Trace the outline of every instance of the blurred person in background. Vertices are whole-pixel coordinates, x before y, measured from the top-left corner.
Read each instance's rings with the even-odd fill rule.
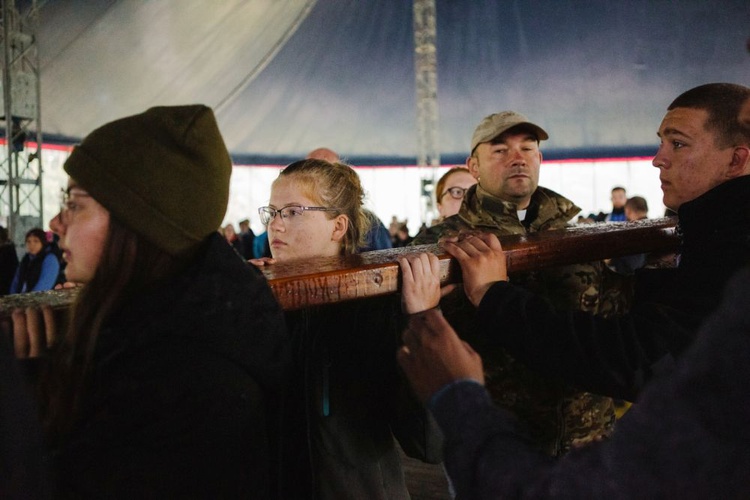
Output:
[[[223,229],[223,234],[228,243],[233,247],[238,254],[244,256],[244,248],[243,243],[232,224],[227,224]]]
[[[465,195],[468,188],[476,184],[477,180],[469,171],[465,166],[450,168],[438,181],[435,189],[437,206],[440,217],[438,223],[447,217],[454,215],[458,213]]]
[[[18,267],[19,262],[16,250],[15,245],[9,238],[8,230],[4,227],[0,225],[0,296],[8,294]]]
[[[610,268],[619,274],[628,275],[633,275],[636,269],[639,269],[645,266],[647,261],[647,254],[641,253],[613,258],[605,261]],[[628,199],[624,207],[624,211],[628,222],[646,219],[648,216],[648,205],[646,199],[637,195]]]
[[[255,237],[254,233],[250,227],[250,219],[244,219],[239,222],[240,233],[239,237],[242,243],[243,253],[241,254],[246,260],[253,259],[253,249]]]
[[[40,228],[35,228],[28,231],[25,238],[27,251],[19,265],[10,288],[10,294],[52,290],[57,282],[60,271],[60,263],[56,255],[52,252],[48,242],[46,233]]]

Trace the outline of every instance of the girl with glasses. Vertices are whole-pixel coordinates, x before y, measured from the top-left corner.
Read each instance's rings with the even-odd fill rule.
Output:
[[[418,458],[427,459],[426,440],[429,430],[426,413],[411,393],[396,364],[395,354],[400,338],[400,303],[391,296],[288,312],[286,317],[292,341],[294,360],[294,384],[287,404],[286,437],[294,435],[299,444],[288,449],[286,470],[298,480],[287,482],[286,498],[335,498],[409,498],[394,435],[407,453]],[[287,166],[272,185],[269,206],[259,209],[261,220],[266,224],[273,258],[256,263],[260,265],[306,261],[313,267],[315,259],[356,253],[367,230],[368,220],[363,211],[364,192],[357,173],[348,165],[307,158]]]
[[[270,247],[273,260],[263,259],[253,262],[261,265],[265,262],[286,262],[317,257],[335,256],[355,253],[369,227],[369,222],[362,209],[364,194],[358,175],[349,166],[339,163],[329,163],[323,160],[310,159],[293,163],[286,167],[272,185],[270,205],[259,209],[260,220],[267,226]]]

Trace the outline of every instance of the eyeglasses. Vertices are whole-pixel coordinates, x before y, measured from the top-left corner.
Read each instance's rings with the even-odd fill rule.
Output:
[[[258,211],[262,225],[268,225],[275,217],[278,213],[285,223],[293,223],[300,220],[305,211],[338,211],[338,208],[334,208],[315,206],[288,205],[279,209],[275,209],[268,206],[260,207]]]
[[[464,188],[455,186],[446,189],[440,196],[441,201],[446,194],[448,194],[454,199],[459,200],[463,198],[468,188]]]
[[[76,202],[76,198],[85,197],[91,197],[91,195],[81,190],[72,188],[61,189],[60,198],[60,212],[59,216],[63,224],[67,225],[72,221],[80,207]]]

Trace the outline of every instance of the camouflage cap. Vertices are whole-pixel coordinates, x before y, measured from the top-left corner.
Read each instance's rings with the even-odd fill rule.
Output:
[[[482,143],[490,141],[511,128],[521,125],[525,125],[536,133],[538,140],[547,140],[549,137],[545,130],[533,123],[529,121],[527,117],[519,113],[512,111],[503,111],[485,117],[476,128],[473,134],[471,144],[471,152],[473,153],[477,146]]]

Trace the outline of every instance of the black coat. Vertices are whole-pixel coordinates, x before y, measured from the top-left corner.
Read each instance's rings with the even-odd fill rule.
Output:
[[[512,355],[541,373],[561,377],[582,388],[600,394],[633,400],[646,382],[656,375],[672,371],[675,361],[692,341],[700,324],[718,305],[722,290],[731,276],[750,261],[750,175],[724,183],[692,201],[682,205],[678,215],[682,244],[679,267],[669,269],[643,269],[636,272],[635,302],[629,314],[607,319],[585,313],[555,311],[547,301],[519,287],[503,282],[493,285],[480,303],[477,321],[480,329],[488,338],[509,350]]]
[[[508,412],[493,406],[487,392],[476,383],[460,382],[443,391],[432,402],[431,409],[445,432],[446,446],[445,464],[459,498],[540,498],[613,499],[654,498],[667,499],[748,498],[750,487],[750,395],[747,385],[750,374],[750,269],[746,269],[733,280],[721,305],[703,325],[691,347],[678,362],[675,372],[649,384],[633,407],[619,422],[611,439],[571,452],[556,462],[533,451]]]
[[[275,476],[278,465],[279,394],[290,363],[283,315],[260,271],[242,261],[221,236],[212,234],[207,252],[194,265],[160,290],[144,295],[126,307],[100,334],[94,355],[91,383],[85,394],[82,413],[57,457],[59,486],[61,495],[100,498],[269,498],[276,489]]]
[[[411,391],[396,362],[396,352],[400,341],[402,321],[398,297],[388,296],[288,312],[287,316],[293,347],[295,367],[286,436],[295,435],[300,444],[291,447],[286,470],[298,480],[287,482],[286,498],[350,499],[409,499],[395,437],[407,454],[424,461],[439,462],[442,441],[437,426]]]
[[[19,264],[19,260],[16,251],[15,246],[10,242],[0,246],[0,295],[6,295],[9,293],[12,282]]]
[[[51,492],[48,467],[45,460],[41,423],[38,418],[38,412],[30,390],[14,357],[13,348],[8,337],[3,335],[0,339],[0,499],[38,499],[51,498]]]

